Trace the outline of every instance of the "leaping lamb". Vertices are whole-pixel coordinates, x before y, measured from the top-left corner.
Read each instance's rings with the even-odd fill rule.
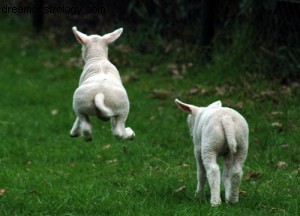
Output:
[[[70,132],[70,136],[75,137],[82,135],[86,141],[92,141],[92,128],[89,116],[96,116],[100,119],[106,121],[111,119],[113,133],[117,138],[124,139],[132,139],[136,136],[134,132],[130,127],[125,128],[125,124],[129,111],[129,100],[125,89],[122,83],[118,70],[108,59],[108,45],[116,40],[121,34],[123,30],[122,28],[118,29],[111,33],[102,36],[96,35],[91,35],[89,36],[77,30],[74,26],[72,29],[75,36],[79,43],[82,44],[82,58],[85,64],[79,82],[79,87],[75,90],[73,98],[73,108],[77,117]]]

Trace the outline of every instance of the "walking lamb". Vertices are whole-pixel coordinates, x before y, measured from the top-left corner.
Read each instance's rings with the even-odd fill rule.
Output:
[[[217,156],[224,156],[224,166],[222,178],[225,189],[225,196],[226,202],[233,203],[237,203],[239,199],[239,191],[242,175],[242,167],[247,157],[248,145],[248,125],[245,119],[236,111],[230,108],[222,107],[221,101],[214,102],[207,107],[199,107],[184,103],[176,99],[175,102],[182,110],[189,113],[188,120],[190,131],[194,144],[194,153],[197,164],[197,187],[196,194],[204,195],[204,186],[207,178],[208,180],[211,192],[211,196],[210,203],[214,206],[221,204],[220,189],[220,170],[217,161]]]
[[[113,133],[117,138],[124,139],[133,139],[135,135],[134,131],[130,128],[125,128],[125,124],[129,111],[129,101],[126,90],[123,86],[118,70],[108,59],[108,44],[114,42],[122,33],[123,29],[121,28],[103,36],[95,35],[91,35],[89,36],[77,30],[74,26],[72,29],[78,42],[82,44],[82,58],[85,64],[79,82],[79,87],[75,90],[73,98],[73,109],[77,116],[76,120],[70,132],[71,137],[76,137],[81,134],[87,142],[92,140],[92,128],[89,116],[96,116],[100,119],[106,121],[111,119]]]

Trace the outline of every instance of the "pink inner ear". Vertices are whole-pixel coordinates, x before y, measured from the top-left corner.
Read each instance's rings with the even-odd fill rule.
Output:
[[[191,108],[188,106],[183,104],[179,105],[183,108],[182,109],[188,112],[191,112]]]
[[[183,110],[187,112],[191,113],[192,111],[190,107],[190,106],[187,105],[179,102],[177,102],[177,105]]]
[[[107,43],[111,43],[115,41],[118,37],[115,36],[117,35],[110,33],[112,34],[109,34],[105,36],[104,37],[104,38],[106,42]]]
[[[85,43],[84,42],[80,36],[76,33],[75,35],[78,41],[80,41],[81,43]]]

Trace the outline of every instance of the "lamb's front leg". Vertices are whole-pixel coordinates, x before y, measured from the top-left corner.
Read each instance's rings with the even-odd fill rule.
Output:
[[[78,117],[77,117],[70,132],[70,136],[73,137],[78,137],[80,134],[80,121]]]
[[[114,116],[116,117],[112,117],[111,122],[112,120],[112,129],[114,136],[116,136],[118,138],[128,140],[132,140],[135,136],[135,135],[134,131],[130,128],[129,127],[125,128],[125,124],[126,118],[125,118],[122,116]]]
[[[206,173],[201,156],[201,150],[197,147],[194,148],[194,153],[196,161],[197,167],[197,189],[195,195],[196,196],[200,196],[202,198],[204,197],[204,193],[205,183],[207,178],[206,177]]]

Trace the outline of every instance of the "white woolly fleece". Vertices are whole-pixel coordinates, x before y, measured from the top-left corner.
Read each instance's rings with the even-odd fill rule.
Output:
[[[82,57],[85,63],[82,74],[81,74],[78,88],[75,90],[73,98],[73,109],[77,116],[77,118],[70,132],[71,137],[76,137],[82,135],[86,141],[92,140],[92,127],[88,116],[96,116],[102,120],[107,120],[111,119],[113,133],[117,138],[124,139],[133,139],[135,135],[134,131],[130,128],[125,128],[125,124],[129,111],[129,101],[126,90],[123,86],[118,70],[108,59],[108,44],[116,40],[122,33],[123,29],[121,28],[103,36],[95,35],[88,36],[83,33],[78,31],[76,27],[73,27],[72,29],[76,38],[82,45]]]
[[[213,207],[221,204],[220,189],[220,170],[217,161],[217,156],[224,156],[224,167],[222,177],[225,190],[225,194],[226,202],[234,203],[238,202],[240,185],[242,176],[242,167],[246,159],[248,150],[248,125],[245,119],[236,111],[230,108],[223,107],[220,101],[215,102],[206,107],[196,107],[196,106],[184,103],[176,99],[175,102],[181,109],[189,113],[188,122],[193,140],[194,144],[194,153],[197,164],[197,181],[198,181],[196,193],[203,195],[204,191],[204,185],[207,178],[208,180],[211,192],[211,203]]]

